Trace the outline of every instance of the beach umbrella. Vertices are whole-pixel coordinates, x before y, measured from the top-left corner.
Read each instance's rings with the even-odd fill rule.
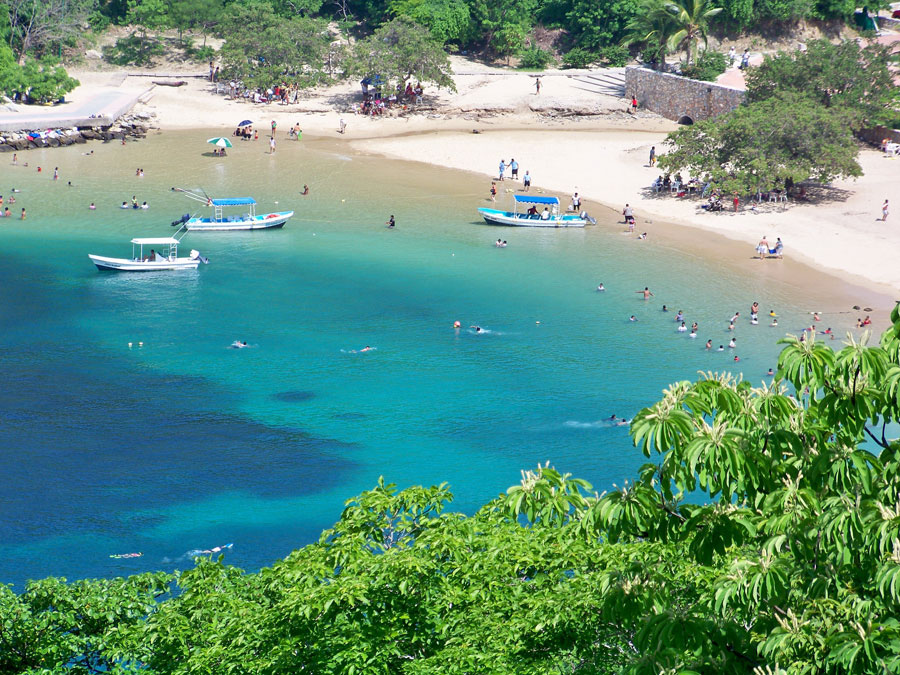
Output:
[[[251,125],[253,121],[249,120],[244,120],[237,125],[238,127],[239,128]]]
[[[215,145],[221,148],[227,148],[233,147],[231,142],[228,138],[222,137],[215,137],[207,140],[207,142]]]

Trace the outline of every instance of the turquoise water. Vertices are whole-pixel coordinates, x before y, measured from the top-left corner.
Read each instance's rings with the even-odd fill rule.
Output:
[[[234,542],[227,561],[248,569],[258,568],[310,541],[337,519],[346,499],[373,485],[380,474],[401,485],[448,481],[457,497],[455,508],[469,512],[519,480],[519,470],[547,461],[604,489],[633,477],[644,458],[631,447],[626,428],[608,426],[599,420],[633,413],[658,399],[663,386],[703,370],[737,369],[757,383],[775,362],[777,337],[807,325],[811,297],[759,274],[710,263],[665,244],[635,241],[608,225],[569,231],[498,229],[479,224],[474,209],[484,202],[482,178],[356,155],[326,141],[282,142],[272,158],[261,143],[239,143],[225,160],[204,156],[203,133],[159,135],[124,147],[110,144],[18,154],[30,167],[3,165],[0,186],[22,189],[12,209],[28,208],[28,220],[0,220],[0,302],[4,385],[0,390],[0,581],[15,583],[46,575],[107,576],[190,565],[184,552]],[[255,196],[262,210],[297,210],[283,231],[187,235],[184,249],[197,248],[212,261],[195,272],[136,274],[99,273],[86,254],[129,255],[131,236],[168,236],[171,222],[195,205],[169,187],[202,187],[213,196]],[[782,329],[747,325],[748,306],[755,299],[780,314]],[[678,334],[662,303],[700,323],[699,340]],[[703,343],[728,344],[727,320],[738,310],[737,350],[707,353]],[[147,212],[118,209],[132,195],[151,204]],[[143,551],[142,558],[115,561],[109,554]],[[648,303],[634,292],[646,285],[657,295]],[[228,349],[233,340],[246,340],[251,349]],[[492,246],[498,235],[511,243],[505,250]],[[399,224],[393,231],[383,225],[392,213]]]

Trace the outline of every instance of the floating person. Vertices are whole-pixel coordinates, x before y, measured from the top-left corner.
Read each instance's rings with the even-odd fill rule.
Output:
[[[233,543],[229,543],[224,545],[214,547],[210,549],[194,549],[186,552],[187,557],[193,557],[201,555],[207,555],[222,552],[233,547]]]
[[[237,349],[241,349],[249,347],[246,341],[241,341],[235,340],[230,346],[230,348]]]
[[[597,290],[599,292],[605,292],[606,288],[605,288],[603,283],[601,282],[597,287],[596,291]]]
[[[637,322],[639,320],[634,316],[636,315],[631,315],[629,321],[633,322]]]
[[[115,559],[119,559],[136,558],[144,556],[142,552],[133,552],[135,553],[117,554],[112,554],[108,557]]]
[[[644,240],[647,239],[648,234],[645,232],[638,236],[639,241],[640,240]]]
[[[484,332],[484,329],[477,325],[471,325],[470,328],[471,329],[477,334]]]
[[[770,327],[777,327],[778,325],[778,323],[777,318],[773,318],[772,322],[770,323]]]
[[[739,362],[741,360],[738,355],[735,355],[733,359],[734,362]]]

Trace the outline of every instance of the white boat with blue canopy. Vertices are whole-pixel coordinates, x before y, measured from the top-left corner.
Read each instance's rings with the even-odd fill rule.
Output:
[[[477,209],[486,223],[496,225],[534,227],[583,227],[588,224],[595,224],[596,220],[590,217],[586,212],[567,214],[561,214],[559,208],[560,203],[558,197],[536,196],[521,194],[516,194],[514,212],[485,208]],[[523,212],[518,211],[519,204],[531,204],[530,208]],[[543,205],[543,210],[538,209],[538,205]]]
[[[262,214],[256,214],[256,200],[250,197],[234,198],[210,198],[197,192],[173,187],[174,191],[181,192],[213,209],[212,217],[200,217],[196,215],[186,214],[179,220],[172,223],[173,226],[181,225],[188,231],[224,231],[269,229],[282,228],[288,219],[293,216],[293,211],[274,212]],[[226,215],[226,209],[232,207],[238,207],[245,212],[234,215]]]

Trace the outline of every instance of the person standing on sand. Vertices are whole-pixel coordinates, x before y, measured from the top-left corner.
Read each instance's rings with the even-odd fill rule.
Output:
[[[656,157],[655,146],[652,146],[650,150],[649,157],[649,166],[652,167],[655,165]]]
[[[643,296],[643,300],[647,300],[654,295],[652,292],[650,292],[648,287],[645,287],[643,290],[635,291],[637,293],[641,293]]]
[[[738,193],[735,192],[734,195],[733,200],[733,204],[734,212],[738,212],[739,206],[739,198]]]
[[[523,183],[524,191],[527,192],[530,190],[531,180],[530,174],[527,169],[523,178]]]
[[[633,95],[631,101],[630,107],[630,111],[633,115],[636,112],[638,104],[637,100],[635,95]]]
[[[889,209],[889,202],[886,198],[882,206],[882,217],[880,221],[885,222],[889,214],[888,207]]]
[[[509,165],[511,170],[511,180],[518,180],[518,174],[519,164],[512,157]]]
[[[501,159],[499,165],[499,181],[503,181],[504,179],[504,175],[506,167],[507,166],[504,159]]]
[[[339,122],[339,133],[344,134],[346,129],[346,123],[342,117]]]
[[[14,153],[12,161],[13,166],[18,164],[17,156],[17,153]]]
[[[497,191],[495,182],[491,181],[490,194],[490,198],[492,202],[496,202],[496,197]]]
[[[535,88],[536,90],[535,95],[539,95],[541,90],[541,79],[539,75],[535,80]]]
[[[274,154],[276,149],[276,141],[274,136],[270,136],[270,143],[269,141],[270,149],[270,153],[268,154]]]

